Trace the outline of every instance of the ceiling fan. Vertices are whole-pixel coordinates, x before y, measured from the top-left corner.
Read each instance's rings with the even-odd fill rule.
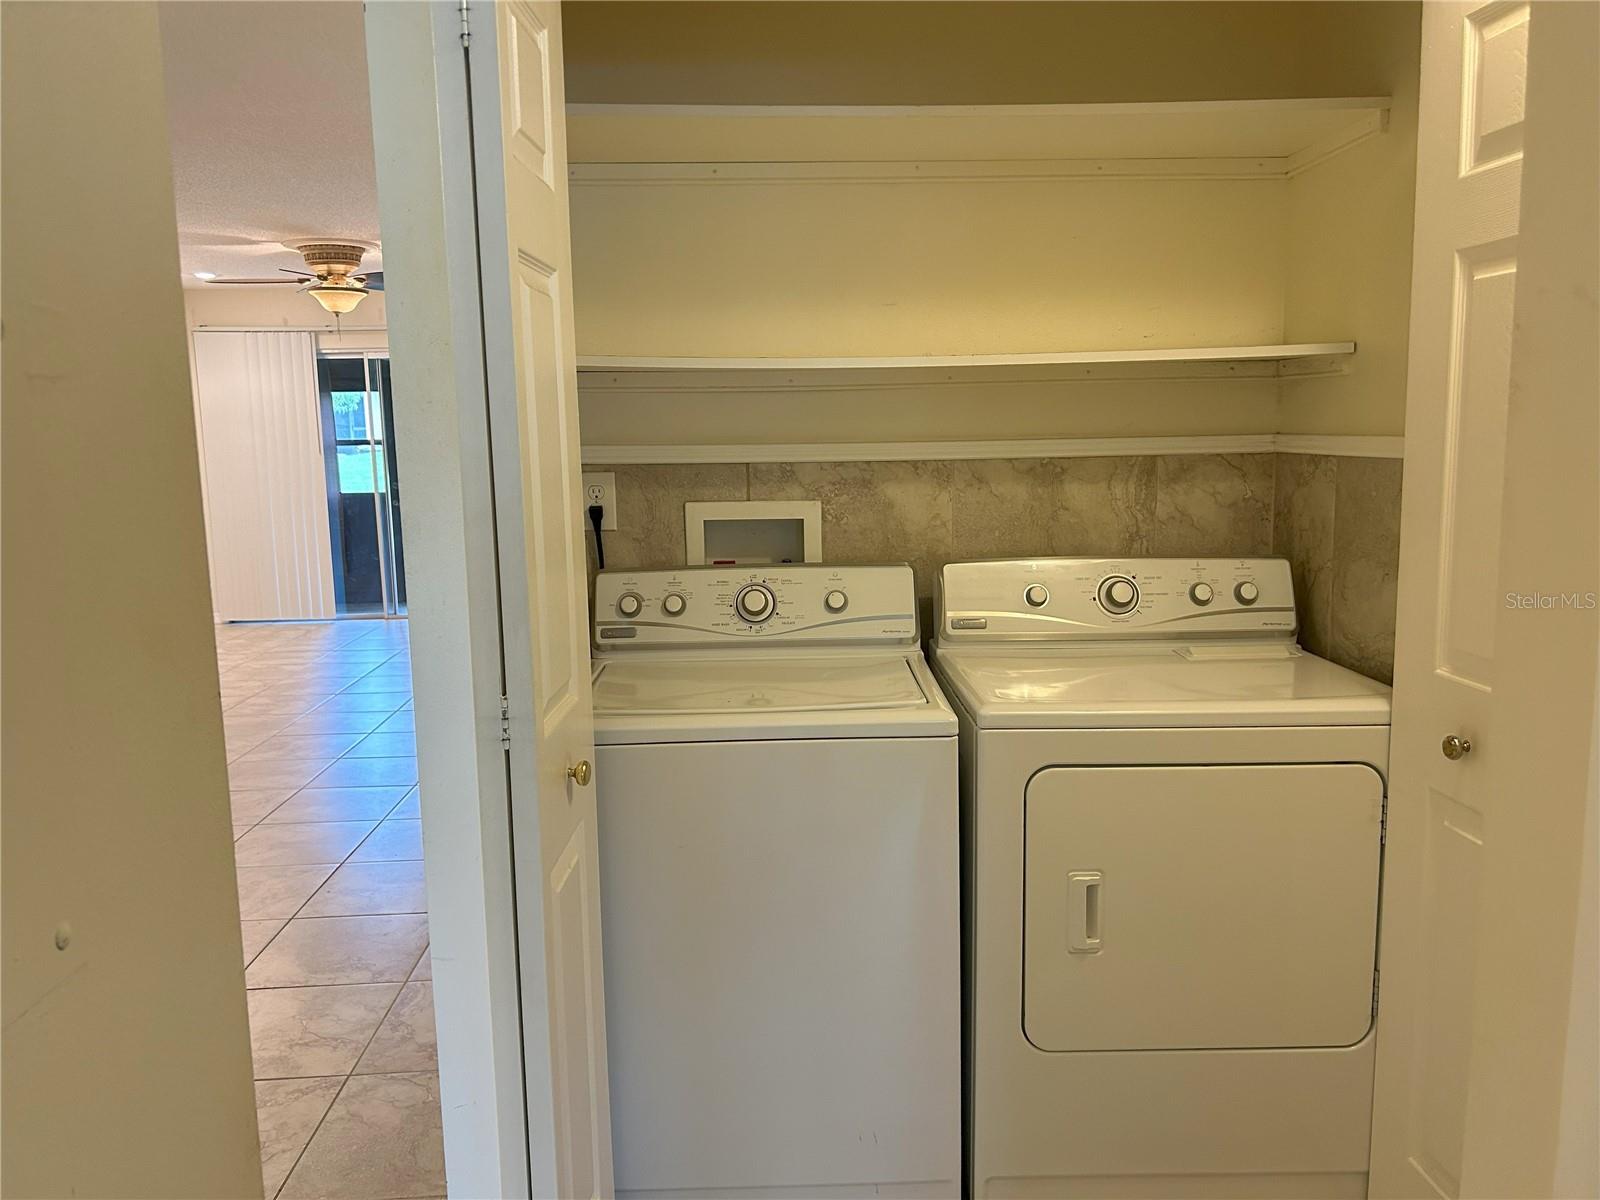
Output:
[[[282,244],[299,252],[305,260],[307,271],[277,268],[291,278],[267,278],[222,277],[207,279],[205,283],[219,285],[279,285],[298,284],[300,291],[312,296],[328,311],[336,316],[351,312],[370,293],[384,289],[382,270],[358,274],[361,261],[367,251],[377,249],[376,243],[319,239],[287,241]]]

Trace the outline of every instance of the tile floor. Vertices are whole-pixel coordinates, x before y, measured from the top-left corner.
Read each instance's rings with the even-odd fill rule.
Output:
[[[350,621],[329,623],[226,625],[217,630],[265,1195],[336,1200],[393,1200],[445,1196],[407,630],[405,621]]]

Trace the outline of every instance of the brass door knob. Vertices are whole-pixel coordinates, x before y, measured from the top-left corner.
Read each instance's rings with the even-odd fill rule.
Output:
[[[589,760],[583,759],[568,768],[567,773],[572,780],[580,787],[587,786],[591,781],[593,770]]]
[[[1453,761],[1461,759],[1472,752],[1473,744],[1470,739],[1451,734],[1444,738],[1441,745],[1442,752],[1446,758]]]

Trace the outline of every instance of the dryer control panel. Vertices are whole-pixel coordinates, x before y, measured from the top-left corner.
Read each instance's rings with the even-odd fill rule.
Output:
[[[1295,604],[1289,565],[1285,559],[1047,558],[948,564],[939,575],[938,634],[940,642],[997,641],[1079,641],[1170,638],[1176,640],[1294,634],[1296,627]]]
[[[917,644],[916,596],[912,571],[908,564],[869,566],[812,564],[687,567],[661,570],[609,570],[597,574],[594,595],[594,644],[605,649],[727,645],[742,641],[771,642]]]

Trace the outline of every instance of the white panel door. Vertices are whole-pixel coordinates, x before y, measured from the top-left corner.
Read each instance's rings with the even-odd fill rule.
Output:
[[[1358,763],[1305,765],[1057,767],[1040,772],[1027,783],[1025,818],[1023,1026],[1030,1043],[1045,1052],[1354,1045],[1371,1027],[1383,784],[1376,770]]]
[[[1378,1048],[1370,1186],[1372,1196],[1458,1196],[1460,1192],[1483,856],[1501,798],[1488,792],[1485,768],[1495,751],[1489,701],[1505,664],[1496,646],[1501,505],[1517,266],[1529,4],[1500,2],[1485,5],[1438,3],[1424,5],[1402,545],[1389,820],[1381,934]]]
[[[1519,281],[1512,358],[1499,590],[1506,595],[1495,630],[1499,657],[1508,666],[1497,679],[1491,712],[1495,740],[1491,786],[1508,811],[1486,844],[1462,1192],[1480,1197],[1600,1197],[1600,899],[1595,854],[1600,837],[1600,674],[1600,337],[1600,4],[1540,3],[1531,24]]]
[[[513,1],[471,11],[470,62],[486,357],[499,539],[515,872],[532,1194],[575,1198],[608,1195],[612,1179],[600,922],[585,550],[581,533],[579,452],[559,4]]]
[[[196,407],[203,473],[214,612],[219,620],[327,620],[335,616],[328,504],[319,416],[314,339],[310,333],[207,331],[193,334]]]

